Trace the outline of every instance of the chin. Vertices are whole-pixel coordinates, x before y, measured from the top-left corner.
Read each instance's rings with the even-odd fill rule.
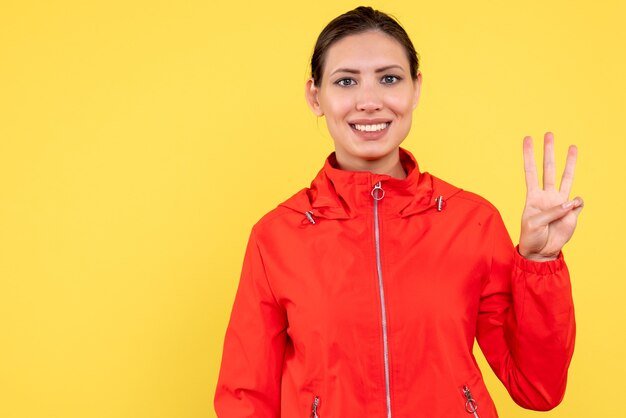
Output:
[[[365,143],[359,144],[355,147],[354,151],[354,155],[364,159],[371,160],[375,160],[383,158],[394,152],[399,148],[400,144],[392,144],[385,142],[372,142],[370,143]]]
[[[388,145],[380,146],[383,144],[362,144],[349,150],[344,149],[343,154],[353,160],[359,160],[365,162],[373,162],[384,159],[398,150],[399,145],[394,147]]]

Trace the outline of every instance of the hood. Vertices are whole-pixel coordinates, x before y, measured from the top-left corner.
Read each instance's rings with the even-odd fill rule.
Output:
[[[446,200],[461,190],[425,172],[421,173],[415,157],[408,151],[400,147],[400,161],[407,175],[406,179],[397,179],[385,174],[379,174],[363,171],[350,171],[339,169],[335,153],[330,154],[309,187],[302,190],[280,205],[306,215],[313,224],[310,216],[329,219],[349,219],[364,211],[370,211],[372,207],[372,190],[379,181],[383,190],[386,212],[396,213],[400,216],[408,216],[431,209],[440,211],[444,209]]]

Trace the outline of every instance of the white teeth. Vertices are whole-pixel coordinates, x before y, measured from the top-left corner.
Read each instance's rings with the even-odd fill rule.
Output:
[[[384,129],[388,127],[390,123],[380,123],[382,124],[367,125],[353,124],[352,126],[356,129],[360,131],[371,132],[379,131]]]

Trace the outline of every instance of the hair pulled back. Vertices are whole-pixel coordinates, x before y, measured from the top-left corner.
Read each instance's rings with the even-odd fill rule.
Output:
[[[360,6],[335,18],[323,29],[318,38],[311,59],[311,76],[316,86],[321,84],[326,55],[329,48],[336,42],[345,37],[369,31],[380,31],[396,39],[404,47],[410,66],[410,73],[413,80],[417,79],[419,64],[419,59],[414,47],[407,33],[395,18],[387,14],[369,7]]]

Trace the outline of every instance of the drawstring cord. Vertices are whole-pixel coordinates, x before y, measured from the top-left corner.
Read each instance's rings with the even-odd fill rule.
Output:
[[[437,211],[440,212],[442,211],[445,203],[442,195],[440,195],[435,199],[436,207]],[[306,211],[305,214],[306,217],[311,224],[316,225],[316,221],[313,217],[313,212],[311,211]],[[382,195],[380,194],[378,189],[376,187],[372,192],[372,196],[377,200],[383,199],[381,198],[384,197],[384,190]],[[373,194],[374,190],[378,191],[375,195],[374,192]],[[378,188],[381,190],[383,189]]]
[[[443,200],[443,196],[441,195],[435,199],[437,210],[439,212],[441,212],[442,211],[444,202]]]

